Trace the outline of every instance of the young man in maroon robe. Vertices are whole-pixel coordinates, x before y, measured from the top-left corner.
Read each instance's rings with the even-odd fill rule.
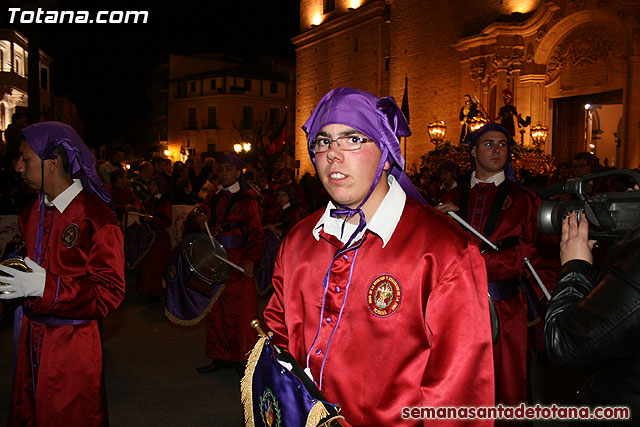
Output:
[[[411,135],[402,113],[391,97],[380,98],[356,89],[338,88],[325,95],[303,127],[308,136],[308,149],[319,178],[332,199],[326,209],[318,211],[299,222],[285,238],[277,258],[273,277],[274,293],[264,313],[266,324],[274,334],[274,343],[288,350],[309,374],[329,401],[340,404],[345,421],[354,426],[392,426],[432,424],[437,421],[410,418],[410,407],[494,406],[494,392],[490,321],[484,262],[476,246],[447,218],[425,204],[403,170],[404,160],[400,153],[399,137]],[[492,420],[478,420],[474,425],[492,425]]]
[[[31,188],[39,191],[38,199],[26,206],[19,219],[21,231],[28,249],[26,264],[34,271],[20,272],[4,267],[0,269],[14,277],[2,279],[11,284],[1,290],[14,293],[2,294],[0,298],[25,298],[22,306],[17,309],[15,326],[18,330],[17,356],[8,426],[102,426],[107,424],[107,411],[103,375],[100,321],[119,306],[125,293],[123,237],[109,206],[110,197],[95,171],[94,156],[70,126],[56,122],[43,122],[22,129],[24,138],[20,144],[20,156],[16,169]]]
[[[213,372],[220,368],[233,366],[243,374],[248,354],[257,340],[257,334],[250,324],[258,314],[254,267],[259,261],[262,253],[264,237],[258,204],[247,192],[248,188],[243,177],[244,162],[236,155],[224,155],[218,163],[221,186],[215,191],[210,192],[203,204],[212,233],[225,249],[231,261],[244,269],[244,273],[232,268],[225,288],[211,310],[206,319],[206,357],[212,360],[208,365],[197,368],[198,372],[204,373]]]
[[[488,248],[482,252],[486,263],[489,286],[489,293],[494,302],[500,323],[500,334],[494,346],[494,357],[496,389],[496,402],[508,405],[514,405],[527,401],[528,375],[527,353],[528,337],[528,322],[527,299],[522,287],[520,278],[525,268],[524,257],[539,265],[541,258],[542,245],[537,224],[537,214],[540,201],[533,193],[516,183],[511,161],[510,148],[514,143],[507,130],[501,124],[491,123],[468,135],[466,141],[469,145],[473,172],[469,182],[464,183],[444,195],[442,204],[437,207],[442,211],[457,211],[460,216],[478,231],[499,247],[498,251]],[[541,276],[549,278],[550,271],[540,272]],[[477,237],[476,242],[480,247],[484,243]],[[545,281],[552,286],[552,280]]]
[[[139,261],[136,282],[136,290],[138,294],[150,296],[154,299],[164,297],[164,290],[162,281],[171,255],[171,244],[168,229],[173,222],[171,202],[166,198],[167,190],[165,180],[160,176],[153,176],[148,182],[150,195],[143,205],[145,213],[152,218],[141,217],[141,220],[146,223],[154,234],[154,238],[148,249],[146,255]]]

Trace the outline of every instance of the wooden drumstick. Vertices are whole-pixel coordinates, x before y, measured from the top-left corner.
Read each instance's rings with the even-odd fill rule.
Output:
[[[245,273],[245,272],[244,268],[243,268],[221,256],[213,252],[214,253],[212,254],[220,260],[224,262],[243,273]],[[210,230],[209,226],[207,222],[205,222],[205,227],[208,235],[211,241],[213,247],[215,248],[215,244],[214,239],[210,231]]]

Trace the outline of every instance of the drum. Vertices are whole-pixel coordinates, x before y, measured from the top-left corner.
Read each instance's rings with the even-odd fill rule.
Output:
[[[196,277],[206,283],[210,284],[222,283],[227,281],[230,273],[230,266],[219,258],[229,259],[224,247],[215,239],[212,241],[206,234],[196,233],[187,237],[184,243],[184,255],[190,270]]]

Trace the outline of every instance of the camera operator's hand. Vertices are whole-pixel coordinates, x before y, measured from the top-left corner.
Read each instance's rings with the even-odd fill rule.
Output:
[[[562,227],[562,235],[560,245],[560,251],[561,265],[571,260],[578,259],[584,260],[592,264],[593,263],[592,250],[595,240],[588,240],[589,228],[588,222],[586,216],[582,215],[579,225],[576,212],[572,212],[563,220]]]

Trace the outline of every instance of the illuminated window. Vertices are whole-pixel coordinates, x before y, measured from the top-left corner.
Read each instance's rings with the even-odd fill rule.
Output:
[[[323,13],[326,14],[334,10],[335,8],[335,0],[323,0]]]

